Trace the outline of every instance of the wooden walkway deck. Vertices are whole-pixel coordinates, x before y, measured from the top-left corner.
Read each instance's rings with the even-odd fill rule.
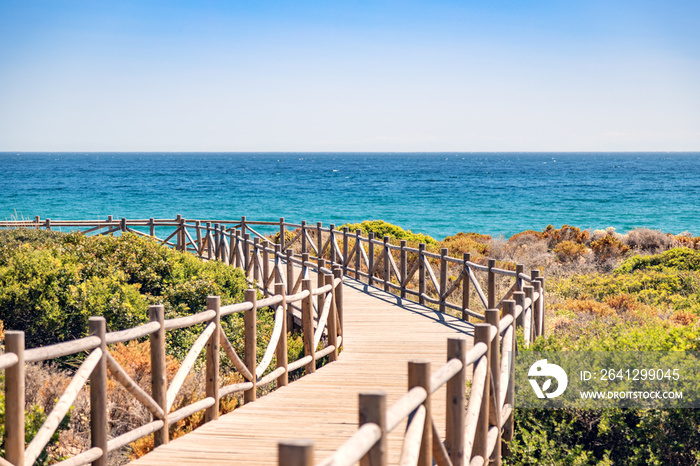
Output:
[[[471,324],[397,297],[349,278],[344,277],[344,349],[337,361],[291,383],[204,426],[189,434],[160,447],[133,463],[139,465],[184,464],[244,464],[248,465],[277,464],[277,441],[284,439],[310,438],[315,442],[315,457],[317,462],[328,456],[356,431],[358,424],[358,393],[382,389],[387,392],[387,407],[407,392],[407,361],[420,359],[431,361],[434,370],[446,362],[447,337],[460,334],[472,336]],[[433,417],[439,430],[444,434],[445,418],[445,395],[443,387],[433,395]],[[398,463],[404,426],[399,426],[389,437],[389,463]]]

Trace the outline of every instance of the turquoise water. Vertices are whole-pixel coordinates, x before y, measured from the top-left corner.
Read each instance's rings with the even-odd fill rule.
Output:
[[[621,232],[640,226],[676,233],[688,231],[700,236],[700,152],[690,153],[437,153],[398,154],[386,153],[269,153],[143,153],[0,153],[0,219],[10,219],[14,216],[72,219],[120,218],[171,218],[178,214],[192,218],[234,219],[244,215],[250,220],[278,220],[281,216],[294,223],[304,220],[339,224],[377,218],[440,238],[463,230],[507,236],[526,229],[541,230],[549,224],[567,224],[594,229],[612,226]]]

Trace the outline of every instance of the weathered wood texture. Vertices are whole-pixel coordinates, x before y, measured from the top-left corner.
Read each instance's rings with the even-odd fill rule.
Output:
[[[343,327],[344,347],[336,362],[320,368],[315,372],[235,410],[185,436],[158,448],[134,463],[138,465],[185,464],[277,464],[278,441],[287,438],[308,438],[313,440],[315,463],[319,463],[344,443],[358,429],[358,393],[380,389],[387,393],[387,407],[407,393],[407,362],[418,357],[431,362],[434,368],[442,366],[446,360],[446,342],[448,337],[462,334],[471,335],[471,324],[394,296],[345,277]],[[441,437],[445,435],[445,387],[432,396],[432,414]],[[398,464],[405,424],[405,420],[388,437],[388,464]]]

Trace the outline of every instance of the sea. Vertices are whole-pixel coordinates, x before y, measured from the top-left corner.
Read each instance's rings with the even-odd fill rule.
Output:
[[[620,234],[640,226],[677,234],[685,231],[700,236],[700,152],[644,153],[253,153],[31,153],[0,152],[0,219],[61,219],[152,218],[174,218],[178,213],[187,218],[225,220],[246,216],[248,220],[278,221],[281,216],[291,223],[307,222],[339,225],[379,219],[440,239],[458,232],[475,232],[507,237],[523,230],[541,230],[551,224],[557,227],[567,224],[586,229],[615,228]]]

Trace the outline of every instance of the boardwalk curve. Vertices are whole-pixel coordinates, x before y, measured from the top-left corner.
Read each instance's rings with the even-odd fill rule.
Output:
[[[397,297],[347,277],[344,281],[345,307],[344,349],[338,360],[251,403],[243,406],[185,436],[158,448],[132,464],[140,465],[183,464],[277,464],[277,440],[288,438],[309,438],[315,441],[317,459],[328,456],[353,434],[358,424],[358,393],[370,390],[385,390],[390,405],[407,392],[407,364],[409,360],[422,359],[429,360],[435,369],[446,362],[446,342],[448,337],[459,335],[471,336],[473,327],[469,323]],[[404,429],[401,425],[389,439],[390,464],[397,464]],[[444,393],[439,391],[434,397],[433,414],[439,429],[444,430],[445,416]]]

